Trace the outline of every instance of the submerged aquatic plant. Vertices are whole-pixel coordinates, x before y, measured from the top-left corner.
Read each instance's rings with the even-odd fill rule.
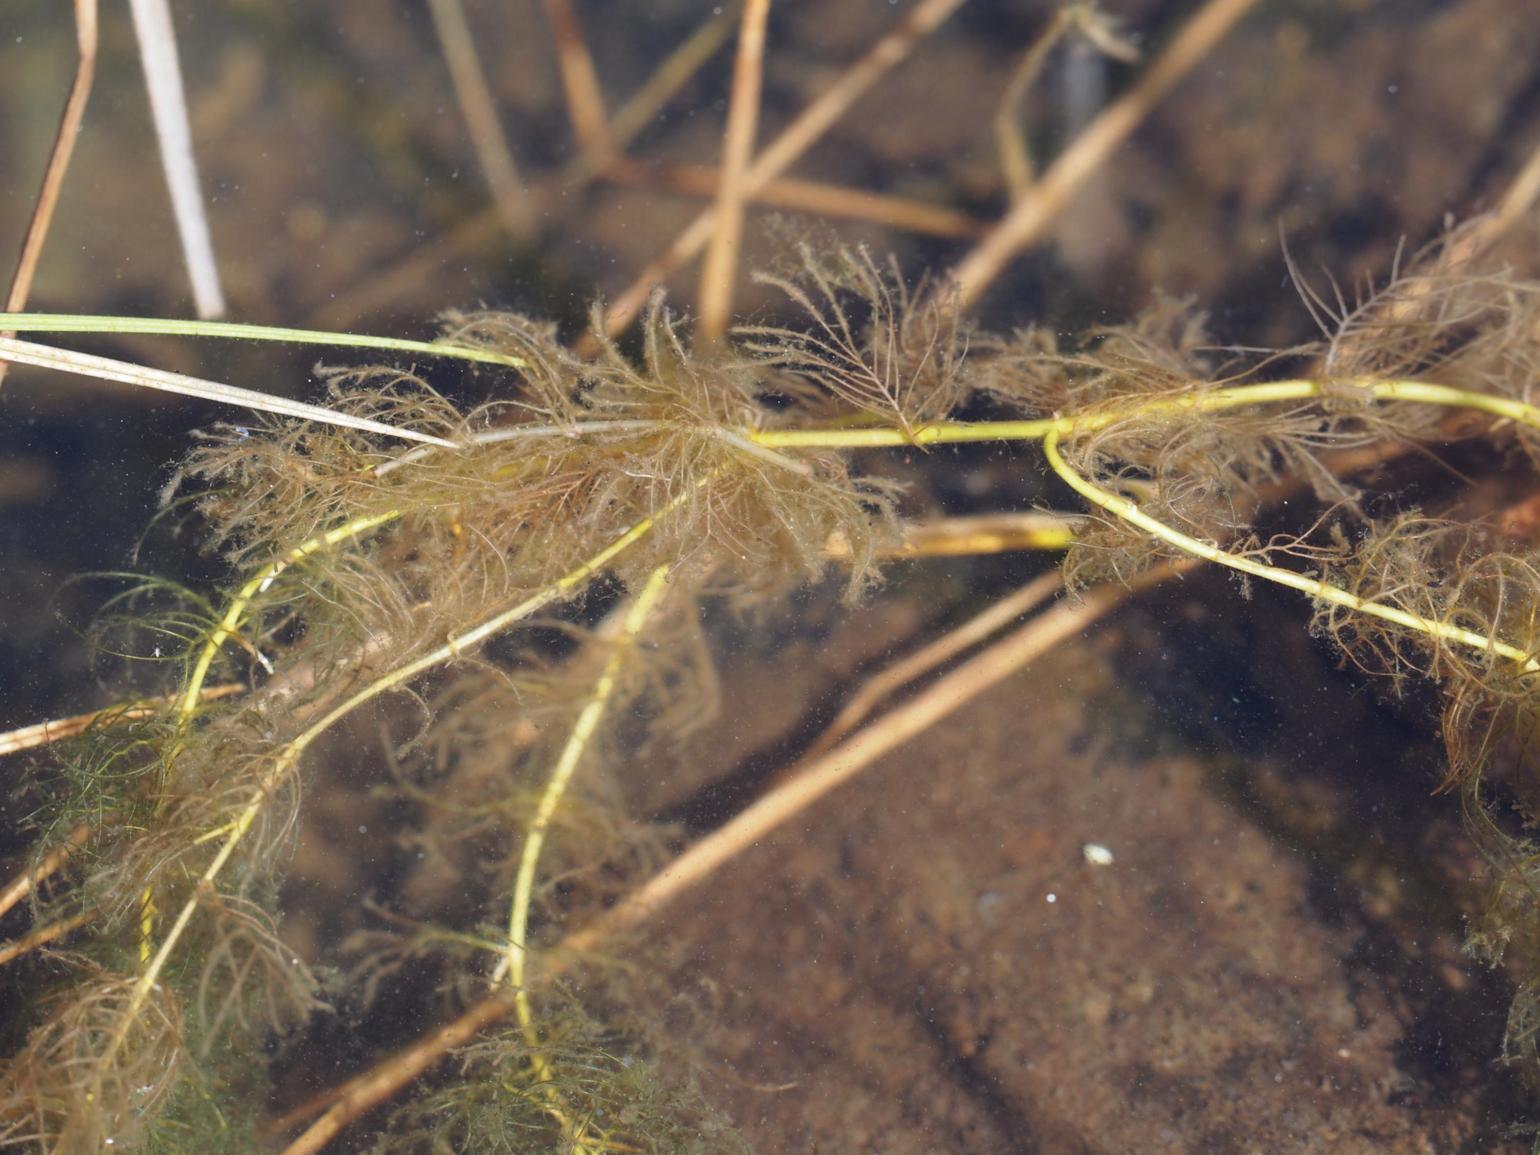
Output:
[[[1325,316],[1326,341],[1276,358],[1216,352],[1192,308],[1166,300],[1133,325],[1096,331],[1072,349],[1038,329],[1003,337],[972,331],[943,285],[907,285],[896,270],[859,250],[804,254],[799,276],[774,281],[803,316],[788,326],[753,325],[697,354],[678,319],[655,297],[636,361],[611,344],[581,361],[535,321],[487,311],[450,317],[441,352],[493,362],[510,378],[491,403],[463,412],[406,369],[336,371],[327,405],[345,424],[286,417],[212,431],[191,455],[182,475],[209,537],[244,579],[221,596],[177,596],[158,620],[141,594],[113,608],[156,639],[175,676],[154,695],[103,713],[37,765],[24,793],[36,834],[28,881],[35,932],[12,949],[44,990],[0,1079],[0,1139],[48,1150],[195,1150],[246,1144],[264,1092],[249,1048],[316,1013],[330,993],[279,943],[274,904],[308,761],[351,717],[392,696],[421,724],[389,745],[395,791],[418,817],[413,845],[472,897],[440,922],[384,913],[345,998],[381,991],[408,960],[430,959],[452,972],[456,1002],[501,999],[472,1026],[515,1021],[460,1047],[458,1072],[403,1109],[379,1141],[385,1149],[686,1150],[691,1135],[724,1149],[682,1075],[656,1083],[647,1062],[660,1048],[537,984],[596,955],[593,934],[552,951],[554,928],[590,920],[667,857],[667,840],[619,814],[599,771],[614,762],[615,716],[646,719],[661,739],[680,733],[711,704],[711,674],[694,618],[703,597],[758,604],[841,565],[851,599],[868,590],[905,533],[901,492],[859,451],[973,441],[1040,442],[1050,469],[1090,507],[1066,562],[1071,583],[1133,579],[1157,563],[1196,557],[1300,592],[1317,607],[1316,628],[1367,668],[1437,681],[1445,690],[1449,777],[1497,873],[1493,904],[1474,941],[1540,976],[1534,847],[1490,816],[1482,782],[1491,759],[1521,757],[1535,715],[1540,564],[1526,547],[1402,510],[1379,515],[1341,473],[1332,454],[1376,442],[1428,443],[1479,437],[1537,455],[1540,411],[1529,403],[1540,355],[1540,285],[1504,272],[1451,271],[1437,251],[1362,305]],[[1304,483],[1319,502],[1308,528],[1263,540],[1256,513],[1284,487]],[[1534,983],[1516,1004],[1509,1048],[1534,1055]],[[968,421],[966,404],[979,395],[1019,412],[1006,420]],[[14,329],[58,327],[61,319],[13,317]],[[605,590],[624,605],[592,627]],[[1313,366],[1299,377],[1268,376],[1277,364]]]

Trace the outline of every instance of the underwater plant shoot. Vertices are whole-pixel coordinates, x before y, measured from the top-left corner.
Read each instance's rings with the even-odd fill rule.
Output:
[[[1540,489],[1540,33],[1495,0],[1353,7],[1240,0],[661,5],[645,14],[579,2],[190,6],[77,0],[0,17],[5,148],[0,221],[20,255],[0,323],[0,525],[3,537],[0,1148],[44,1152],[1300,1151],[1530,1150],[1540,1115]]]

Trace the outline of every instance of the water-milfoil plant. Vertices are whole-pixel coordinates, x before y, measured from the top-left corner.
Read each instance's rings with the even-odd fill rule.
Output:
[[[537,987],[544,928],[589,918],[664,855],[600,786],[618,717],[670,737],[709,705],[710,677],[693,621],[702,598],[758,603],[842,566],[848,597],[861,598],[905,533],[903,497],[870,450],[970,442],[1041,443],[1041,458],[1089,510],[1066,560],[1071,584],[1132,579],[1158,562],[1196,558],[1296,590],[1315,605],[1317,628],[1368,669],[1438,681],[1446,690],[1450,777],[1498,874],[1493,905],[1475,940],[1494,957],[1507,948],[1521,975],[1540,974],[1540,915],[1533,902],[1534,849],[1488,813],[1482,775],[1493,757],[1511,758],[1534,718],[1540,566],[1523,544],[1363,499],[1335,454],[1378,442],[1430,444],[1477,436],[1536,455],[1540,413],[1529,401],[1540,352],[1540,285],[1509,273],[1451,269],[1438,251],[1353,308],[1313,298],[1326,340],[1276,356],[1215,350],[1192,308],[1164,300],[1134,325],[1093,332],[1072,349],[1039,329],[998,336],[973,329],[942,284],[912,284],[862,251],[807,252],[797,277],[774,279],[796,317],[693,352],[684,323],[655,298],[634,359],[606,342],[592,361],[574,357],[545,325],[497,312],[453,315],[435,352],[499,373],[492,402],[463,411],[405,367],[332,372],[325,423],[293,411],[210,431],[181,471],[209,541],[240,575],[224,595],[180,595],[158,624],[148,596],[115,607],[154,638],[170,681],[96,717],[74,741],[56,744],[23,789],[37,835],[27,883],[35,929],[19,950],[47,992],[4,1074],[0,1137],[50,1150],[200,1148],[256,1112],[249,1044],[318,1014],[324,998],[303,963],[279,945],[276,898],[309,758],[339,726],[391,697],[412,722],[386,751],[397,790],[423,820],[413,845],[475,880],[472,903],[441,924],[396,913],[373,940],[359,982],[372,988],[407,955],[454,960],[458,1000],[505,988],[513,1022],[463,1051],[457,1081],[406,1109],[384,1143],[430,1149],[433,1131],[509,1151],[527,1138],[571,1150],[682,1149],[657,1110],[625,1110],[626,1095],[688,1114],[699,1109],[681,1090],[642,1094],[625,1039]],[[1261,537],[1257,511],[1290,486],[1313,494],[1316,511],[1290,532]],[[1536,1013],[1528,985],[1515,1011],[1511,1050],[1532,1053]],[[971,422],[965,406],[980,395],[1018,415]],[[10,318],[14,330],[68,327],[67,318]],[[556,625],[576,646],[516,640]],[[599,626],[586,626],[607,597],[619,605]]]

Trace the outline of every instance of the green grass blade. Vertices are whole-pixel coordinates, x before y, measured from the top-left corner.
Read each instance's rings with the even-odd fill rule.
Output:
[[[38,313],[0,313],[0,329],[18,332],[139,334],[202,337],[378,349],[522,368],[526,364],[521,358],[477,347],[379,336],[227,322],[186,319]]]

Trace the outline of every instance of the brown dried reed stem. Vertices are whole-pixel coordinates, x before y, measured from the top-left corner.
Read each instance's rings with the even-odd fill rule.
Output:
[[[761,101],[765,42],[770,0],[747,0],[743,13],[725,132],[715,210],[716,225],[702,268],[697,301],[698,321],[695,336],[698,350],[719,344],[730,325],[745,207],[745,174],[752,152]]]
[[[894,546],[878,549],[879,558],[901,558],[977,556],[1016,551],[1064,550],[1073,544],[1077,527],[1084,523],[1084,517],[1038,511],[958,516],[906,527],[903,540]],[[848,542],[830,541],[827,555],[836,560],[850,560]]]
[[[736,1],[705,21],[670,53],[641,87],[612,118],[605,135],[588,146],[552,179],[548,178],[533,191],[532,206],[550,228],[576,201],[575,194],[596,177],[624,150],[727,40],[738,5]],[[413,248],[400,262],[359,282],[353,289],[328,300],[313,311],[311,318],[321,328],[344,328],[360,317],[396,299],[416,285],[431,281],[445,264],[495,243],[501,225],[495,208],[474,215],[434,243]]]
[[[1531,213],[1540,197],[1540,147],[1537,147],[1509,183],[1493,212],[1452,233],[1431,269],[1402,283],[1398,292],[1376,311],[1372,323],[1360,326],[1367,339],[1372,339],[1377,328],[1404,322],[1415,316],[1422,300],[1438,288],[1443,277],[1455,274],[1477,262]]]
[[[595,147],[607,134],[603,97],[595,65],[580,22],[570,0],[544,0],[544,6],[557,51],[558,64],[571,120],[576,138],[584,148]]]
[[[1135,594],[1197,564],[1185,562],[1148,571],[1126,586],[1099,586],[1073,602],[1063,600],[838,746],[792,770],[782,783],[725,825],[695,843],[656,876],[587,927],[566,937],[546,953],[540,979],[556,978],[577,959],[622,932],[634,930],[738,856],[881,757],[956,711],[978,695],[1080,633]],[[282,1131],[329,1101],[326,1112],[282,1151],[282,1155],[312,1155],[355,1120],[395,1095],[448,1054],[515,1011],[512,992],[501,992],[475,1003],[458,1017],[331,1092],[276,1121],[273,1130]]]
[[[1530,213],[1540,198],[1540,146],[1536,146],[1517,174],[1512,178],[1495,212],[1478,223],[1473,230],[1478,238],[1477,254],[1485,251]]]
[[[62,186],[78,136],[94,80],[98,43],[98,0],[74,0],[77,53],[76,69],[55,136],[48,161],[5,301],[5,312],[18,312],[25,308]],[[4,379],[9,363],[0,360],[0,384]],[[4,332],[3,336],[14,337],[15,332]]]
[[[800,157],[832,127],[858,98],[913,51],[914,47],[956,11],[964,0],[920,0],[908,14],[820,95],[755,158],[744,177],[745,196],[753,196]],[[686,227],[660,256],[648,264],[612,302],[605,315],[605,333],[612,337],[622,333],[643,309],[654,287],[699,254],[709,241],[715,227],[715,209],[705,209]],[[585,354],[596,349],[590,336],[579,347]]]
[[[779,827],[879,758],[920,734],[1007,677],[1071,639],[1136,594],[1196,566],[1196,561],[1152,568],[1124,585],[1099,585],[1073,600],[1062,600],[992,646],[944,676],[914,698],[847,739],[844,743],[792,770],[780,785],[714,832],[697,841],[647,883],[620,901],[595,923],[565,938],[557,949],[559,953],[577,955],[594,950],[604,940],[641,925],[736,856],[770,836]]]
[[[987,231],[988,223],[961,211],[906,198],[841,187],[822,182],[783,177],[769,181],[749,199],[752,203],[837,218],[859,220],[918,234],[969,239],[980,237]],[[709,166],[616,157],[601,173],[604,180],[627,185],[662,189],[692,196],[712,196],[719,186],[719,171]]]
[[[1025,50],[1011,76],[997,110],[993,126],[997,154],[1008,193],[1013,202],[1028,194],[1035,177],[1035,170],[1026,136],[1019,122],[1021,109],[1027,94],[1038,79],[1052,51],[1071,30],[1076,31],[1101,53],[1126,63],[1135,63],[1141,58],[1138,50],[1129,42],[1117,35],[1112,22],[1091,3],[1072,3],[1060,8],[1047,27]]]
[[[110,714],[114,721],[139,719],[152,716],[159,711],[160,705],[174,700],[177,695],[125,706],[110,706],[102,709],[28,725],[0,735],[0,757],[25,750],[39,748],[82,733],[99,719]],[[199,701],[213,701],[244,691],[247,687],[237,682],[204,688]]]
[[[511,150],[499,123],[495,106],[460,0],[429,0],[429,8],[457,99],[501,223],[516,245],[527,244],[535,232],[535,219]]]
[[[32,868],[11,882],[0,895],[0,917],[8,912],[31,893],[39,885],[61,869],[79,848],[85,844],[93,832],[92,826],[83,823],[74,827],[64,842],[50,851]]]
[[[40,927],[18,939],[0,944],[0,967],[70,933],[94,920],[100,912],[93,910],[86,910]]]
[[[1222,37],[1255,5],[1256,0],[1208,0],[1129,90],[1106,109],[1070,143],[1025,196],[1020,199],[992,231],[950,271],[948,280],[957,286],[959,308],[970,308],[1013,258],[1040,239],[1067,208],[1077,190],[1101,167],[1153,110],[1160,100],[1214,48]]]
[[[733,91],[727,105],[727,127],[722,135],[721,179],[716,187],[716,224],[701,267],[701,287],[696,295],[696,351],[720,344],[733,318],[733,284],[738,276],[738,254],[744,238],[744,175],[755,146],[755,132],[759,125],[759,95],[764,87],[765,25],[770,19],[770,0],[747,0],[738,37],[738,58],[733,65]]]
[[[583,152],[561,171],[557,183],[560,192],[570,193],[605,171],[610,162],[618,156],[728,40],[744,0],[734,0],[721,6],[670,53],[643,84],[610,119],[607,134],[585,146]]]
[[[804,763],[830,749],[887,701],[891,701],[905,688],[989,637],[1016,619],[1030,612],[1063,589],[1063,573],[1056,569],[1039,576],[1007,597],[993,603],[965,623],[890,665],[864,683],[802,756]]]

